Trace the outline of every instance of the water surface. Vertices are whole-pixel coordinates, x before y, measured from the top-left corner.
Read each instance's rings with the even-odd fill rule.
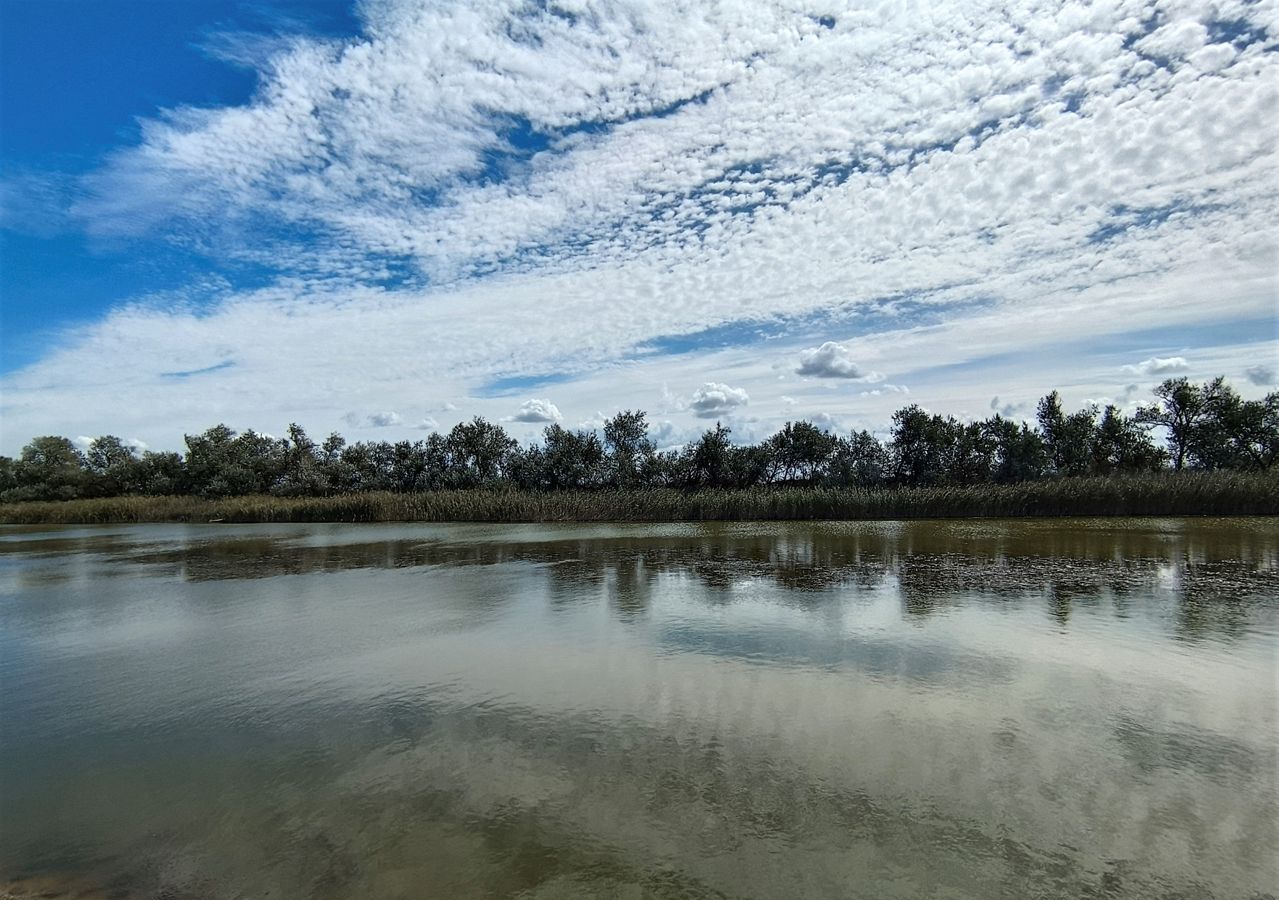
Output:
[[[1279,532],[1273,520],[1099,520],[599,526],[150,526],[0,530],[0,887],[26,897],[51,885],[106,897],[227,898],[711,897],[1176,898],[1271,896],[1279,882],[1276,736]]]

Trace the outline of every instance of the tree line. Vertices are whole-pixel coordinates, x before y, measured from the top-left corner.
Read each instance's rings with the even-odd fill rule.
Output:
[[[98,436],[83,451],[65,436],[33,438],[17,459],[0,456],[0,501],[48,500],[135,495],[191,495],[214,498],[256,494],[315,497],[370,491],[410,492],[495,487],[542,491],[602,488],[740,488],[785,485],[871,487],[1008,484],[1049,478],[1174,470],[1268,470],[1279,461],[1279,391],[1249,402],[1220,377],[1199,385],[1184,378],[1168,379],[1153,390],[1154,399],[1129,416],[1112,404],[1066,413],[1056,390],[1038,402],[1035,425],[998,415],[974,423],[930,413],[916,404],[897,410],[886,442],[863,430],[840,436],[806,421],[787,422],[779,431],[758,444],[733,444],[730,429],[718,423],[681,449],[658,450],[650,438],[644,411],[619,411],[599,431],[547,426],[540,442],[522,446],[499,425],[478,417],[417,441],[349,443],[335,432],[317,444],[295,423],[282,439],[250,430],[239,434],[224,424],[185,438],[186,452],[137,452],[115,435]]]

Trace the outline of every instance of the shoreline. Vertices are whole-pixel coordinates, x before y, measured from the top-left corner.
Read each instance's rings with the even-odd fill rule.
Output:
[[[419,493],[368,492],[320,497],[284,497],[257,495],[211,499],[189,496],[132,496],[58,501],[29,501],[0,504],[0,525],[197,522],[254,523],[281,522],[658,522],[788,520],[884,520],[938,518],[1050,518],[1072,516],[1279,516],[1279,472],[1209,472],[1134,476],[1087,477],[998,485],[881,488],[875,489],[788,486],[690,491],[676,489],[527,491],[508,489],[449,490]]]

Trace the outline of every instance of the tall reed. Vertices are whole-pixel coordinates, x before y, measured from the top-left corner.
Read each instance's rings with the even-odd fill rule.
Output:
[[[867,489],[807,487],[781,487],[687,492],[667,489],[532,492],[512,490],[458,490],[404,494],[377,492],[306,498],[248,496],[211,500],[189,497],[124,497],[81,500],[0,504],[0,524],[82,524],[148,522],[378,522],[401,521],[441,522],[664,521],[818,519],[886,519],[975,517],[1183,515],[1279,515],[1279,473],[1210,472],[1060,479],[1011,485],[997,485]]]

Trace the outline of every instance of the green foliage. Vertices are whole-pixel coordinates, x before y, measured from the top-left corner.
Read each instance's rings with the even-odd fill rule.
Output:
[[[1024,485],[1046,479],[1080,482],[1091,476],[1125,477],[1173,470],[1271,472],[1279,461],[1279,393],[1246,402],[1221,378],[1200,384],[1169,378],[1155,389],[1155,401],[1129,418],[1113,405],[1066,414],[1056,391],[1039,401],[1036,426],[995,416],[980,422],[965,422],[912,405],[896,412],[887,444],[864,430],[842,438],[805,421],[790,422],[758,445],[734,445],[730,429],[719,423],[681,449],[658,452],[649,438],[645,413],[623,410],[604,423],[601,433],[548,425],[540,442],[521,449],[500,425],[478,418],[418,441],[348,443],[337,433],[316,444],[298,424],[289,424],[284,439],[219,424],[198,435],[186,435],[187,454],[137,452],[118,437],[104,434],[90,442],[84,454],[66,437],[44,436],[30,441],[17,460],[0,456],[0,502],[129,496],[192,495],[210,500],[267,495],[284,500],[375,494],[410,495],[482,490],[558,493],[586,492],[648,499],[666,490],[698,493],[736,491],[723,515],[822,515],[843,505],[822,490],[933,490],[927,509],[951,509],[936,499],[953,489]],[[1164,431],[1167,450],[1153,442],[1151,429]],[[980,493],[963,495],[983,508]],[[527,498],[511,508],[529,509]]]
[[[126,497],[50,502],[0,504],[0,524],[178,521],[275,522],[384,522],[395,521],[444,522],[669,521],[811,519],[903,519],[908,518],[1139,515],[1279,515],[1279,479],[1274,472],[1213,471],[1053,479],[1009,485],[852,488],[785,486],[687,491],[669,488],[536,491],[504,489],[435,491],[407,493],[379,491],[310,498],[258,496],[207,499],[196,497]]]
[[[771,451],[778,479],[783,482],[796,482],[811,484],[815,482],[834,453],[838,442],[834,436],[810,423],[802,422],[788,422],[768,440],[767,445]]]
[[[1049,463],[1053,472],[1059,475],[1074,476],[1085,474],[1089,471],[1096,430],[1096,408],[1090,406],[1068,416],[1063,413],[1058,392],[1054,391],[1040,401],[1037,411],[1037,417]]]
[[[607,452],[609,464],[606,479],[608,484],[619,487],[628,487],[643,481],[653,468],[655,448],[647,433],[646,414],[642,411],[626,410],[618,413],[604,424],[603,433],[604,448]]]

